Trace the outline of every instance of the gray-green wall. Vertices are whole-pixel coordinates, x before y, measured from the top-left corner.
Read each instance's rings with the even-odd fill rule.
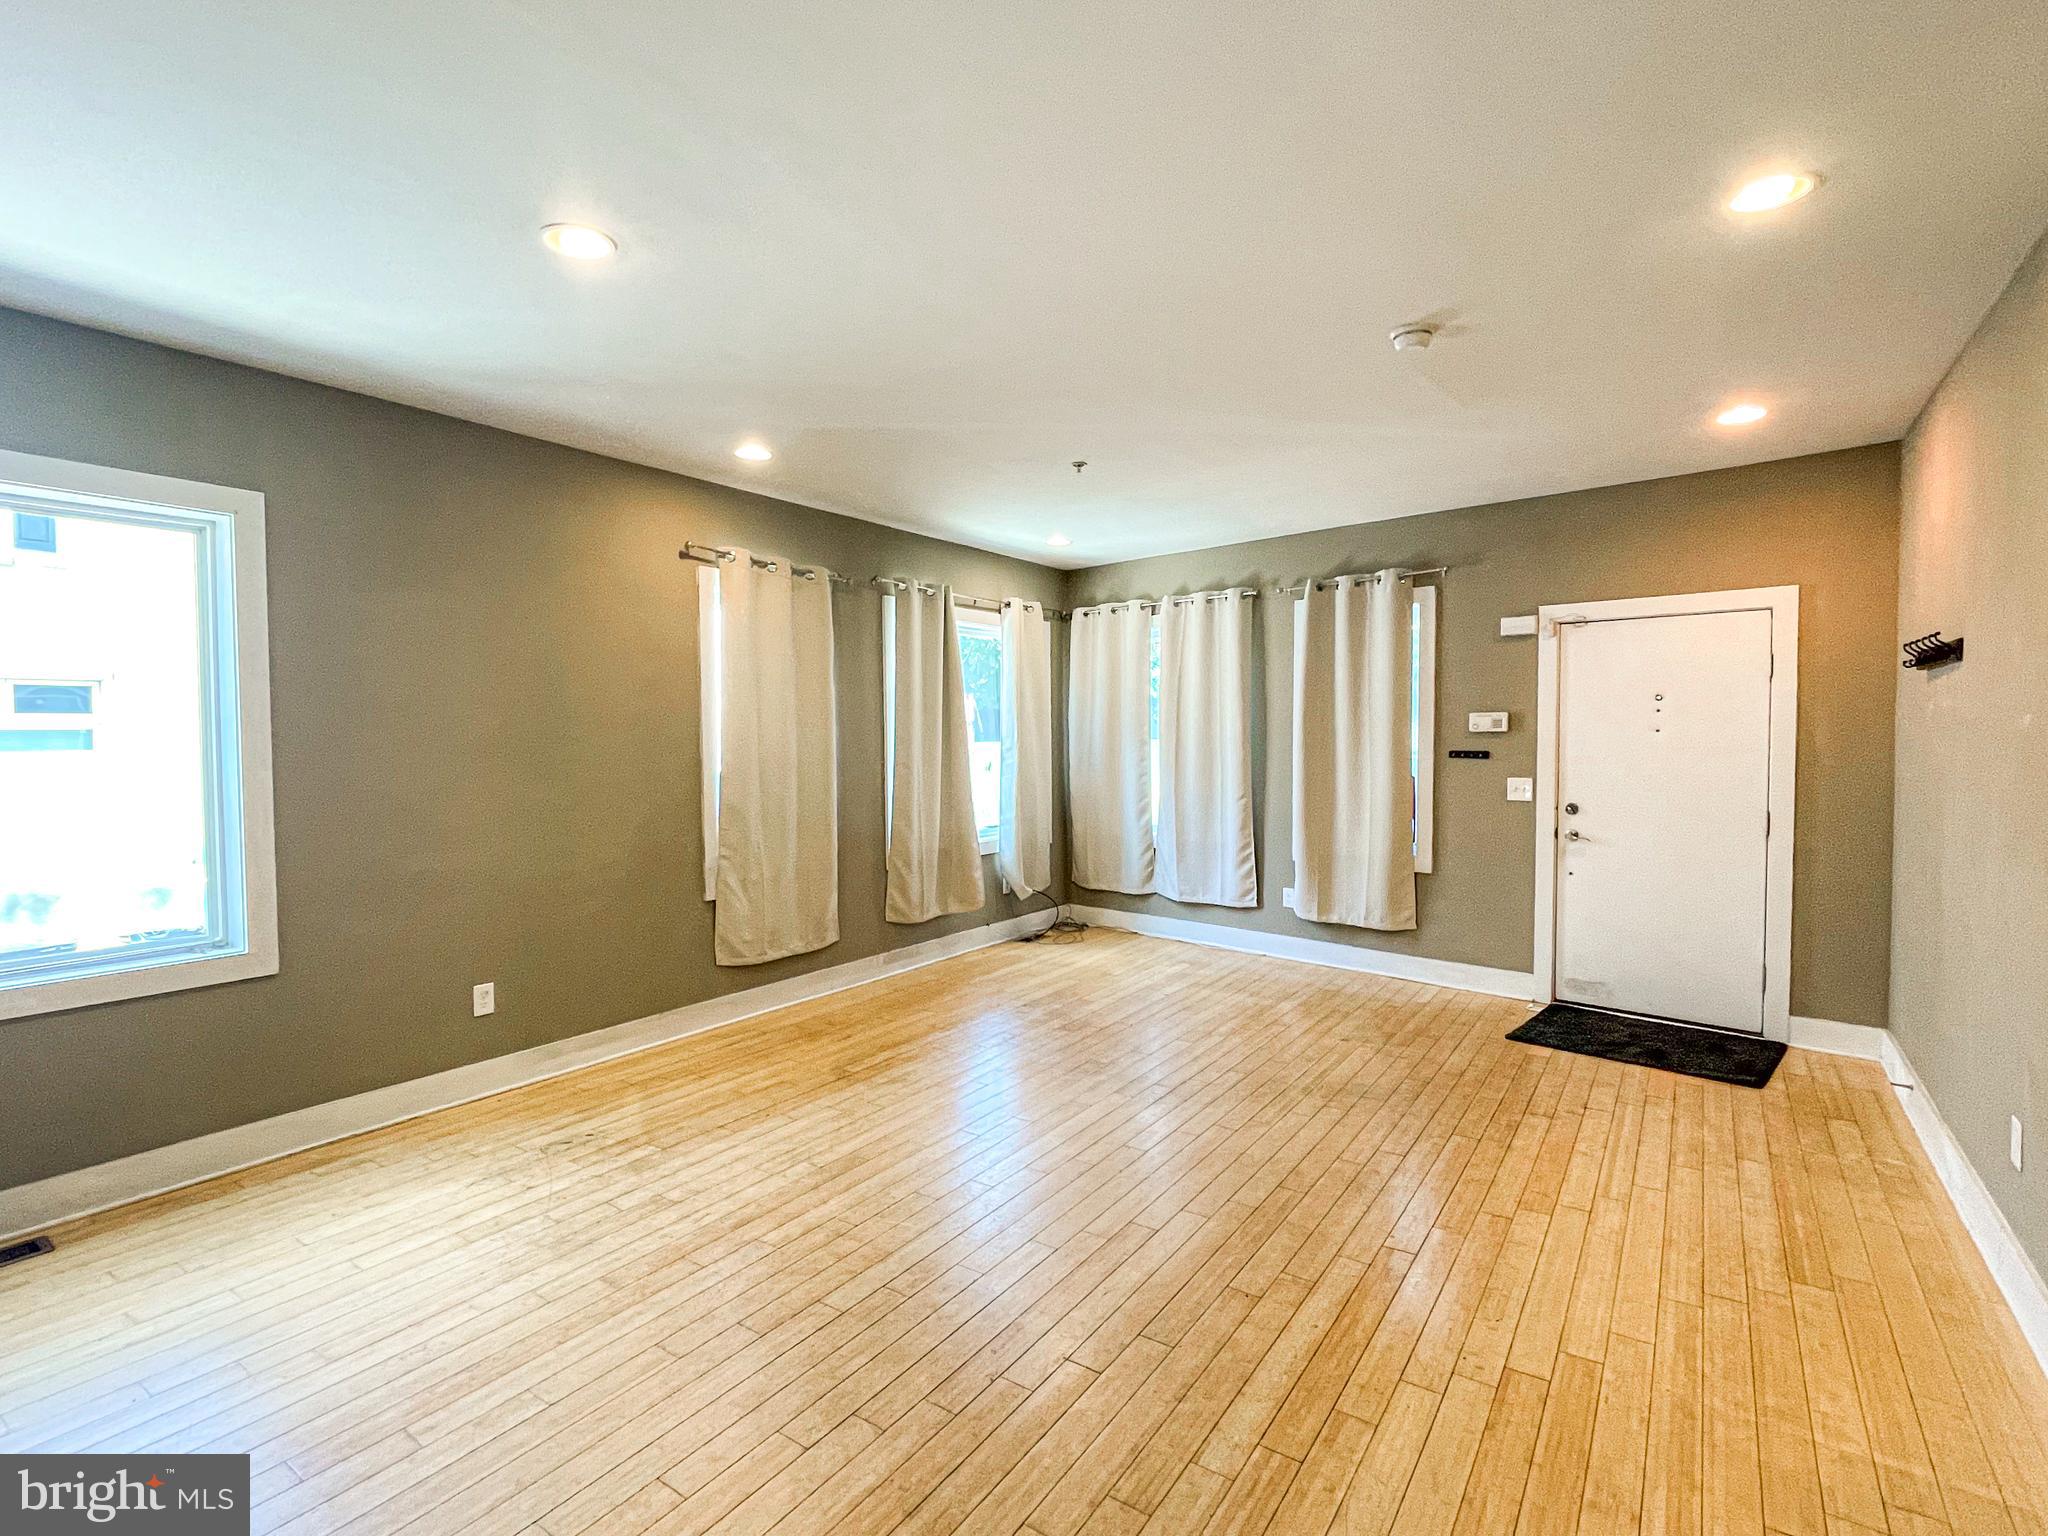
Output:
[[[700,872],[694,582],[676,553],[685,540],[745,544],[849,573],[920,575],[980,594],[1061,598],[1056,571],[352,394],[0,309],[0,447],[260,490],[266,494],[282,971],[269,978],[0,1024],[0,1188],[583,1032],[1013,914],[990,869],[986,911],[903,929],[883,923],[879,593],[858,583],[836,600],[842,795],[841,942],[817,954],[741,971],[714,968]],[[497,981],[496,1015],[470,1018],[471,983]]]
[[[859,584],[837,599],[842,770],[841,943],[816,955],[737,972],[710,964],[710,911],[699,898],[694,600],[682,542],[748,543],[853,574],[907,573],[1061,604],[1399,564],[1452,564],[1441,595],[1439,750],[1460,743],[1467,710],[1506,707],[1515,721],[1490,764],[1438,762],[1437,873],[1422,878],[1422,927],[1406,936],[1302,924],[1278,906],[1287,871],[1287,634],[1283,605],[1267,606],[1258,717],[1263,910],[1247,914],[1075,892],[1080,898],[1523,971],[1531,963],[1531,811],[1502,799],[1502,778],[1531,771],[1534,642],[1499,638],[1498,619],[1553,601],[1797,582],[1804,597],[1794,1007],[1801,1014],[1885,1023],[1898,462],[1891,446],[1285,538],[1074,573],[1051,570],[351,394],[0,309],[0,447],[254,488],[267,494],[282,971],[272,978],[0,1024],[0,1076],[16,1095],[0,1126],[1,1188],[908,944],[1017,910],[998,894],[982,913],[901,930],[882,923],[879,595]],[[497,981],[499,1012],[470,1019],[469,985]]]
[[[2039,1268],[2048,1266],[2048,986],[2048,570],[2048,240],[2030,255],[1931,400],[1905,442],[1899,640],[1938,630],[1967,642],[1958,666],[1897,676],[1897,760],[1892,955],[1894,1029],[1933,1101]],[[2028,1133],[2026,1170],[2014,1171],[2008,1159],[2009,1121],[2020,1115]]]
[[[1418,877],[1420,922],[1414,933],[1375,933],[1303,922],[1280,905],[1289,878],[1291,631],[1286,604],[1266,602],[1254,743],[1262,906],[1241,912],[1074,889],[1074,900],[1519,971],[1533,965],[1533,807],[1505,801],[1505,778],[1534,773],[1535,640],[1499,636],[1501,616],[1532,614],[1540,604],[1789,584],[1802,588],[1792,996],[1794,1013],[1878,1027],[1886,1023],[1898,460],[1894,444],[1318,532],[1088,569],[1069,586],[1072,603],[1280,582],[1392,565],[1452,568],[1440,581],[1435,873]],[[1508,735],[1467,737],[1466,714],[1499,708],[1512,713]],[[1492,748],[1487,762],[1445,760],[1451,746]]]

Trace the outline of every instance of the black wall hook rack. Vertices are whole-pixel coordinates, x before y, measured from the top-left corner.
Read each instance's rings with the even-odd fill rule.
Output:
[[[1939,631],[1904,642],[1905,659],[1902,665],[1908,669],[1925,669],[1960,661],[1964,653],[1964,639],[1943,640]]]

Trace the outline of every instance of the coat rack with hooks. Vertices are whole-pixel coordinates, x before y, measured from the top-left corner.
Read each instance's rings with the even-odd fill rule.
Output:
[[[1945,641],[1938,630],[1927,635],[1904,642],[1904,668],[1921,670],[1945,665],[1962,660],[1965,643],[1961,637]]]

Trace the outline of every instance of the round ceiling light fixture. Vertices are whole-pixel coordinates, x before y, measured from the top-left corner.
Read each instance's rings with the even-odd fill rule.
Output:
[[[1395,327],[1389,334],[1389,342],[1397,354],[1413,350],[1427,350],[1437,334],[1437,327],[1424,323],[1410,323]]]
[[[774,456],[773,451],[766,445],[757,439],[749,439],[734,448],[733,453],[735,457],[748,462],[760,463],[770,461]]]
[[[1752,425],[1766,418],[1769,412],[1767,407],[1753,402],[1743,402],[1728,407],[1719,412],[1714,419],[1717,424],[1728,427],[1738,427]]]
[[[1741,214],[1761,213],[1776,210],[1804,198],[1819,187],[1821,179],[1815,172],[1783,172],[1756,178],[1741,186],[1727,204],[1730,211]]]
[[[582,261],[602,260],[617,253],[618,242],[608,233],[590,226],[572,223],[552,223],[541,229],[541,240],[548,249],[566,258]]]
[[[1070,538],[1058,530],[1048,535],[1045,541],[1049,547],[1062,548],[1070,546],[1072,542]]]

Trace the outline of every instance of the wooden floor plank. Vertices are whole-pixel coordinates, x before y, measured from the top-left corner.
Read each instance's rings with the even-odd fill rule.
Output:
[[[1880,1073],[1867,1063],[1793,1053],[1760,1092],[1506,1042],[1527,1011],[1501,998],[1095,931],[1074,944],[1001,946],[72,1224],[53,1254],[0,1275],[0,1449],[250,1453],[256,1531],[528,1536],[1247,1533],[1468,1536],[1664,1531],[1713,1536],[2048,1536],[2048,1387]]]

